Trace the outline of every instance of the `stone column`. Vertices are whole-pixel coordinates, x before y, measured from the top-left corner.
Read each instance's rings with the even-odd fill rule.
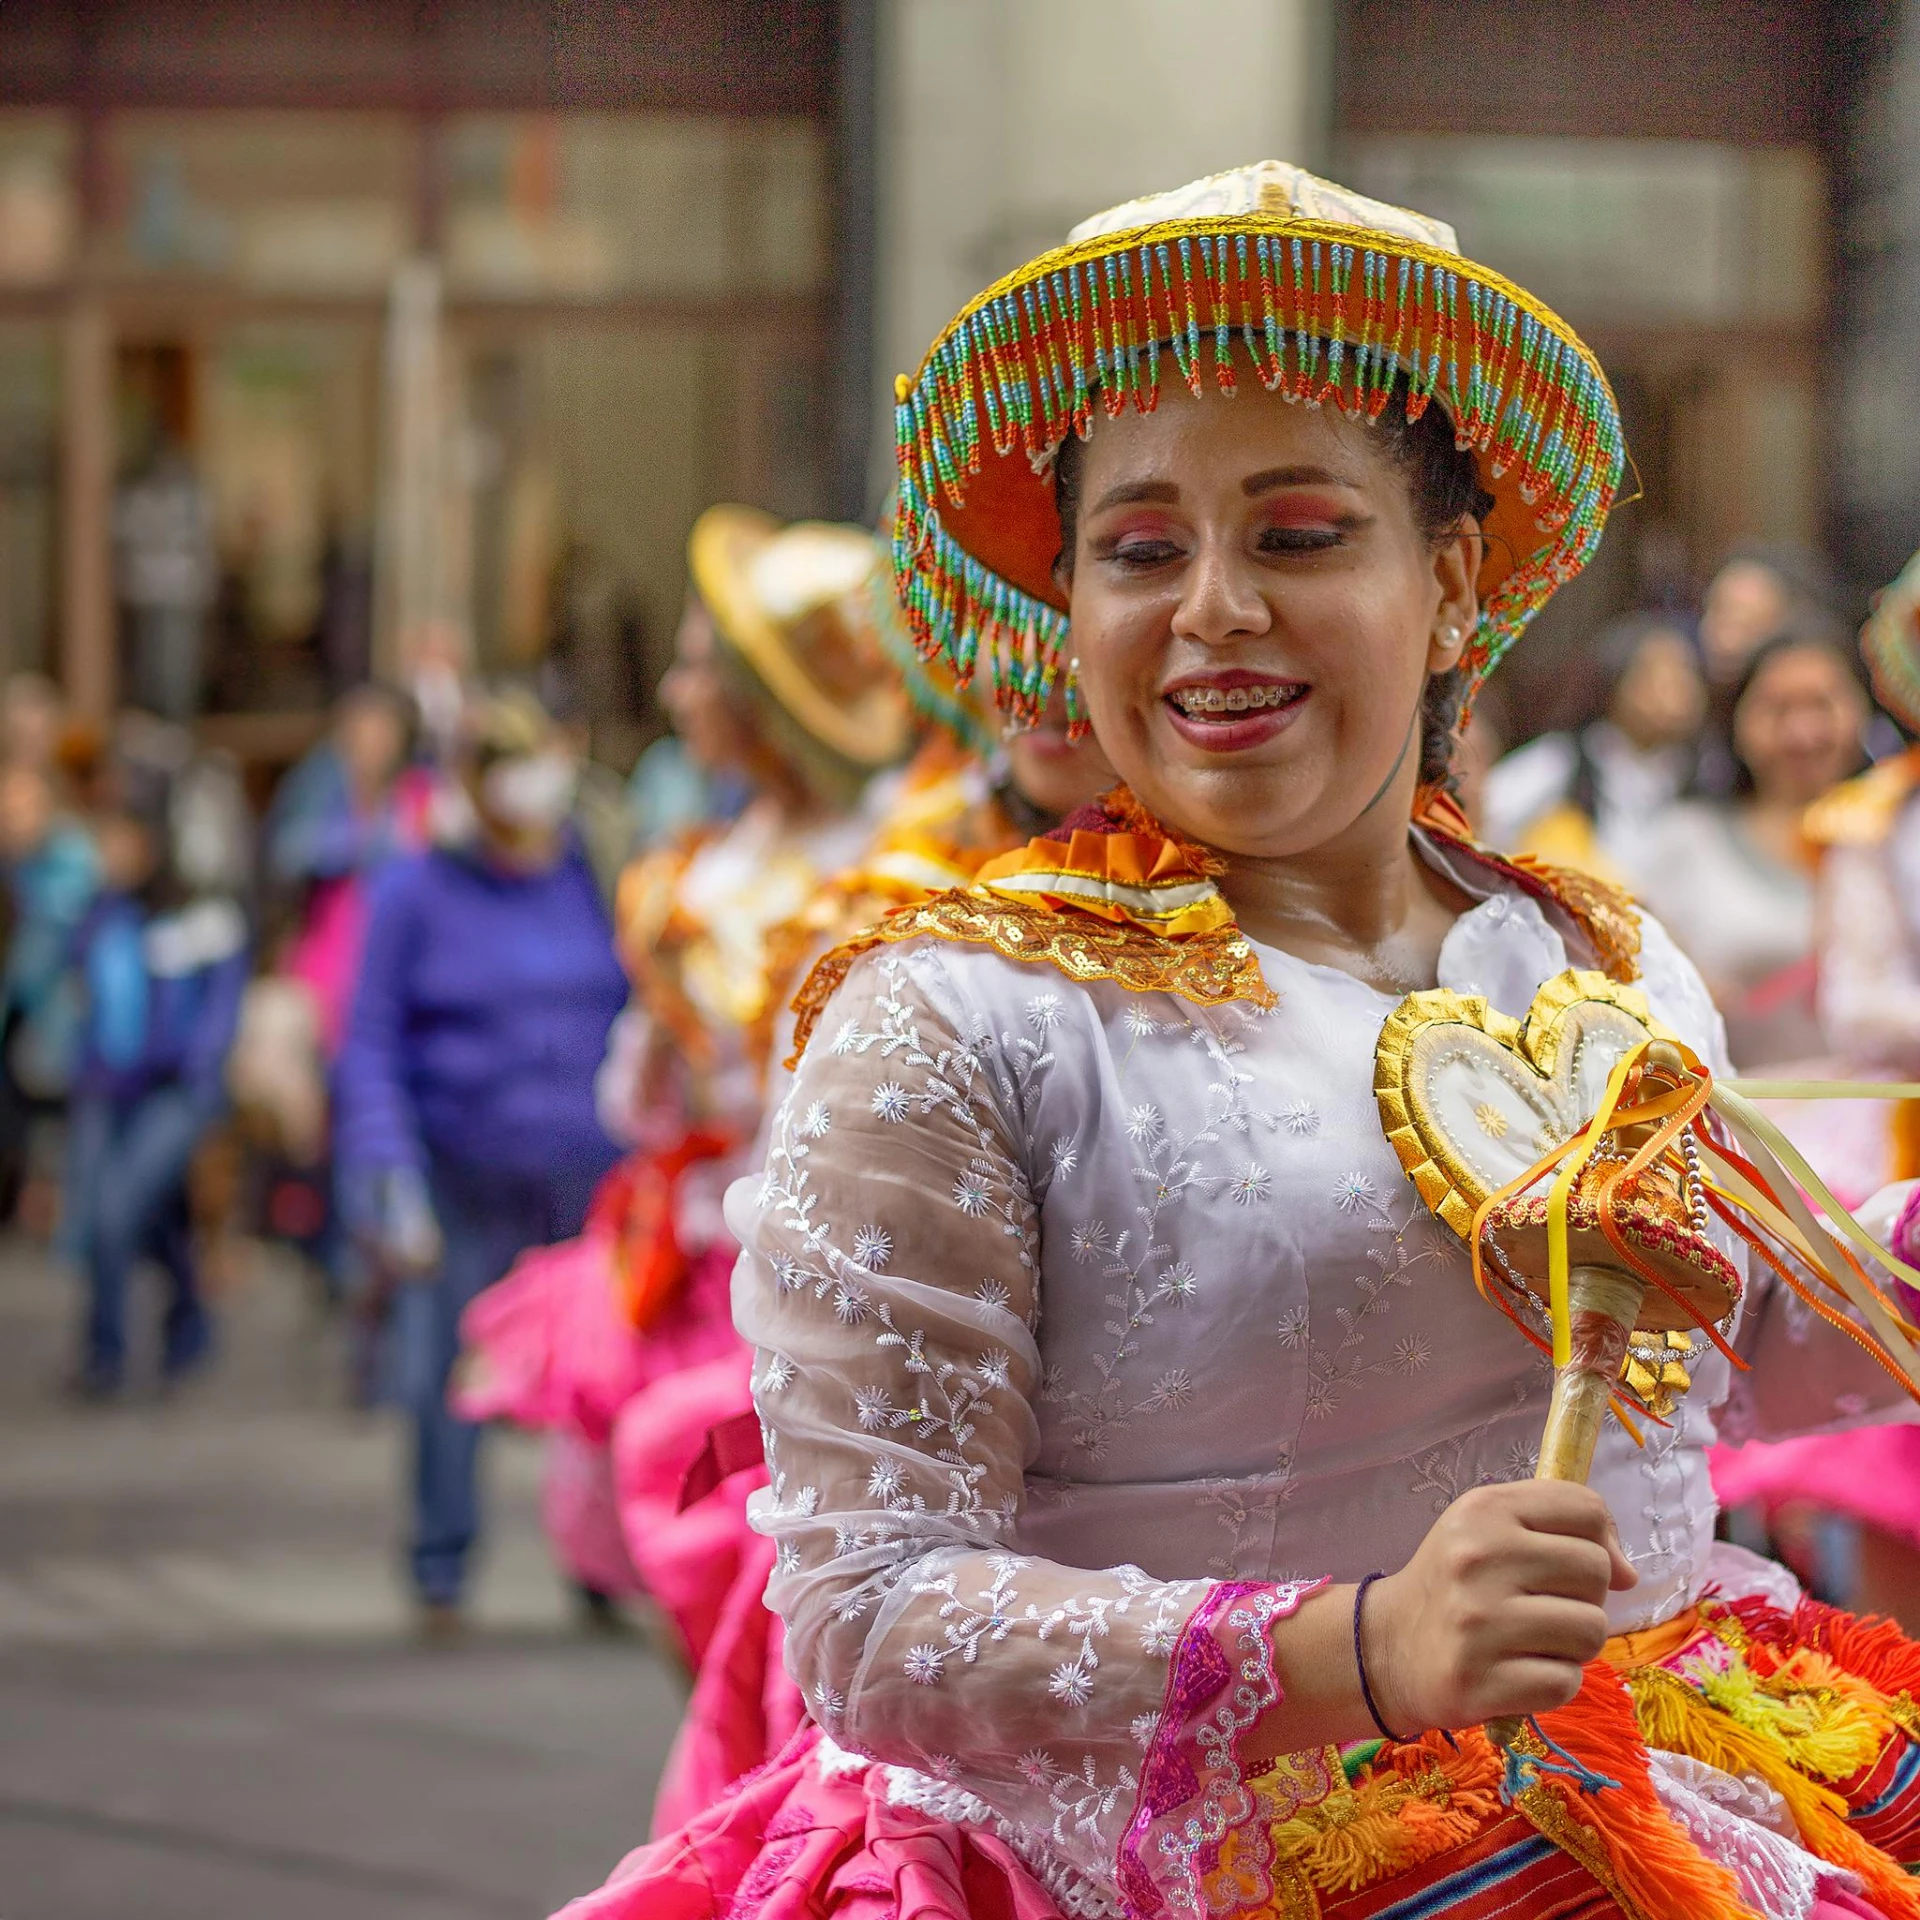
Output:
[[[1920,3],[1891,0],[1883,7],[1857,10],[1865,17],[1835,54],[1834,67],[1846,83],[1836,181],[1838,260],[1831,370],[1834,394],[1831,488],[1833,548],[1850,585],[1863,595],[1886,583],[1920,544],[1920,278]]]
[[[995,277],[1063,238],[1075,222],[1113,203],[1266,157],[1324,166],[1331,96],[1330,0],[1025,0],[880,0],[876,142],[879,186],[874,470],[876,494],[892,477],[892,377],[914,369],[938,329]]]
[[[104,719],[114,708],[118,684],[112,532],[114,445],[114,346],[109,317],[97,294],[77,294],[63,321],[61,384],[60,555],[61,609],[58,655],[60,680],[74,712],[89,719]]]

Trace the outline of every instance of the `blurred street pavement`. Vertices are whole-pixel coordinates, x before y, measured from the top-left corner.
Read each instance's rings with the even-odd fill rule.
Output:
[[[490,1444],[490,1535],[467,1641],[453,1648],[418,1645],[398,1565],[403,1435],[394,1417],[345,1407],[335,1337],[318,1325],[299,1273],[267,1256],[223,1306],[223,1349],[207,1376],[165,1403],[140,1390],[115,1409],[76,1408],[57,1393],[70,1353],[72,1284],[32,1242],[0,1239],[0,1915],[26,1920],[539,1920],[561,1901],[598,1883],[624,1849],[643,1838],[653,1789],[681,1707],[681,1683],[643,1639],[583,1638],[537,1526],[538,1451],[530,1441],[502,1433]]]

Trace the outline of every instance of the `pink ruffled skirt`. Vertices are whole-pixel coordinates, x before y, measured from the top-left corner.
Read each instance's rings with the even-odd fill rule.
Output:
[[[883,1768],[838,1773],[822,1764],[821,1735],[809,1725],[771,1763],[693,1821],[627,1856],[602,1888],[562,1908],[566,1920],[795,1920],[831,1914],[838,1920],[1064,1920],[1060,1907],[1028,1867],[999,1839],[914,1808],[888,1803]]]

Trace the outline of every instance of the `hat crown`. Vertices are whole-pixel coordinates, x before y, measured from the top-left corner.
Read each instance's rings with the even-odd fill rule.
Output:
[[[1309,219],[1372,230],[1452,254],[1460,252],[1454,230],[1447,223],[1371,198],[1282,161],[1266,160],[1208,176],[1178,188],[1144,196],[1091,216],[1070,230],[1069,245],[1177,220],[1224,218],[1256,213]]]
[[[822,608],[860,588],[881,561],[883,550],[875,537],[860,529],[819,523],[802,523],[787,527],[769,539],[749,563],[748,576],[753,593],[769,617],[778,624],[791,627]]]

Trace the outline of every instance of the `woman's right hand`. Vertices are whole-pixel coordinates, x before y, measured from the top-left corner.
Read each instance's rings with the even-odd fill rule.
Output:
[[[1473,1488],[1447,1508],[1402,1570],[1375,1583],[1367,1593],[1361,1630],[1368,1676],[1383,1721],[1400,1736],[1479,1723],[1493,1717],[1549,1711],[1567,1704],[1579,1690],[1582,1666],[1598,1655],[1611,1630],[1603,1607],[1607,1595],[1638,1583],[1602,1497],[1587,1485],[1531,1480]]]

